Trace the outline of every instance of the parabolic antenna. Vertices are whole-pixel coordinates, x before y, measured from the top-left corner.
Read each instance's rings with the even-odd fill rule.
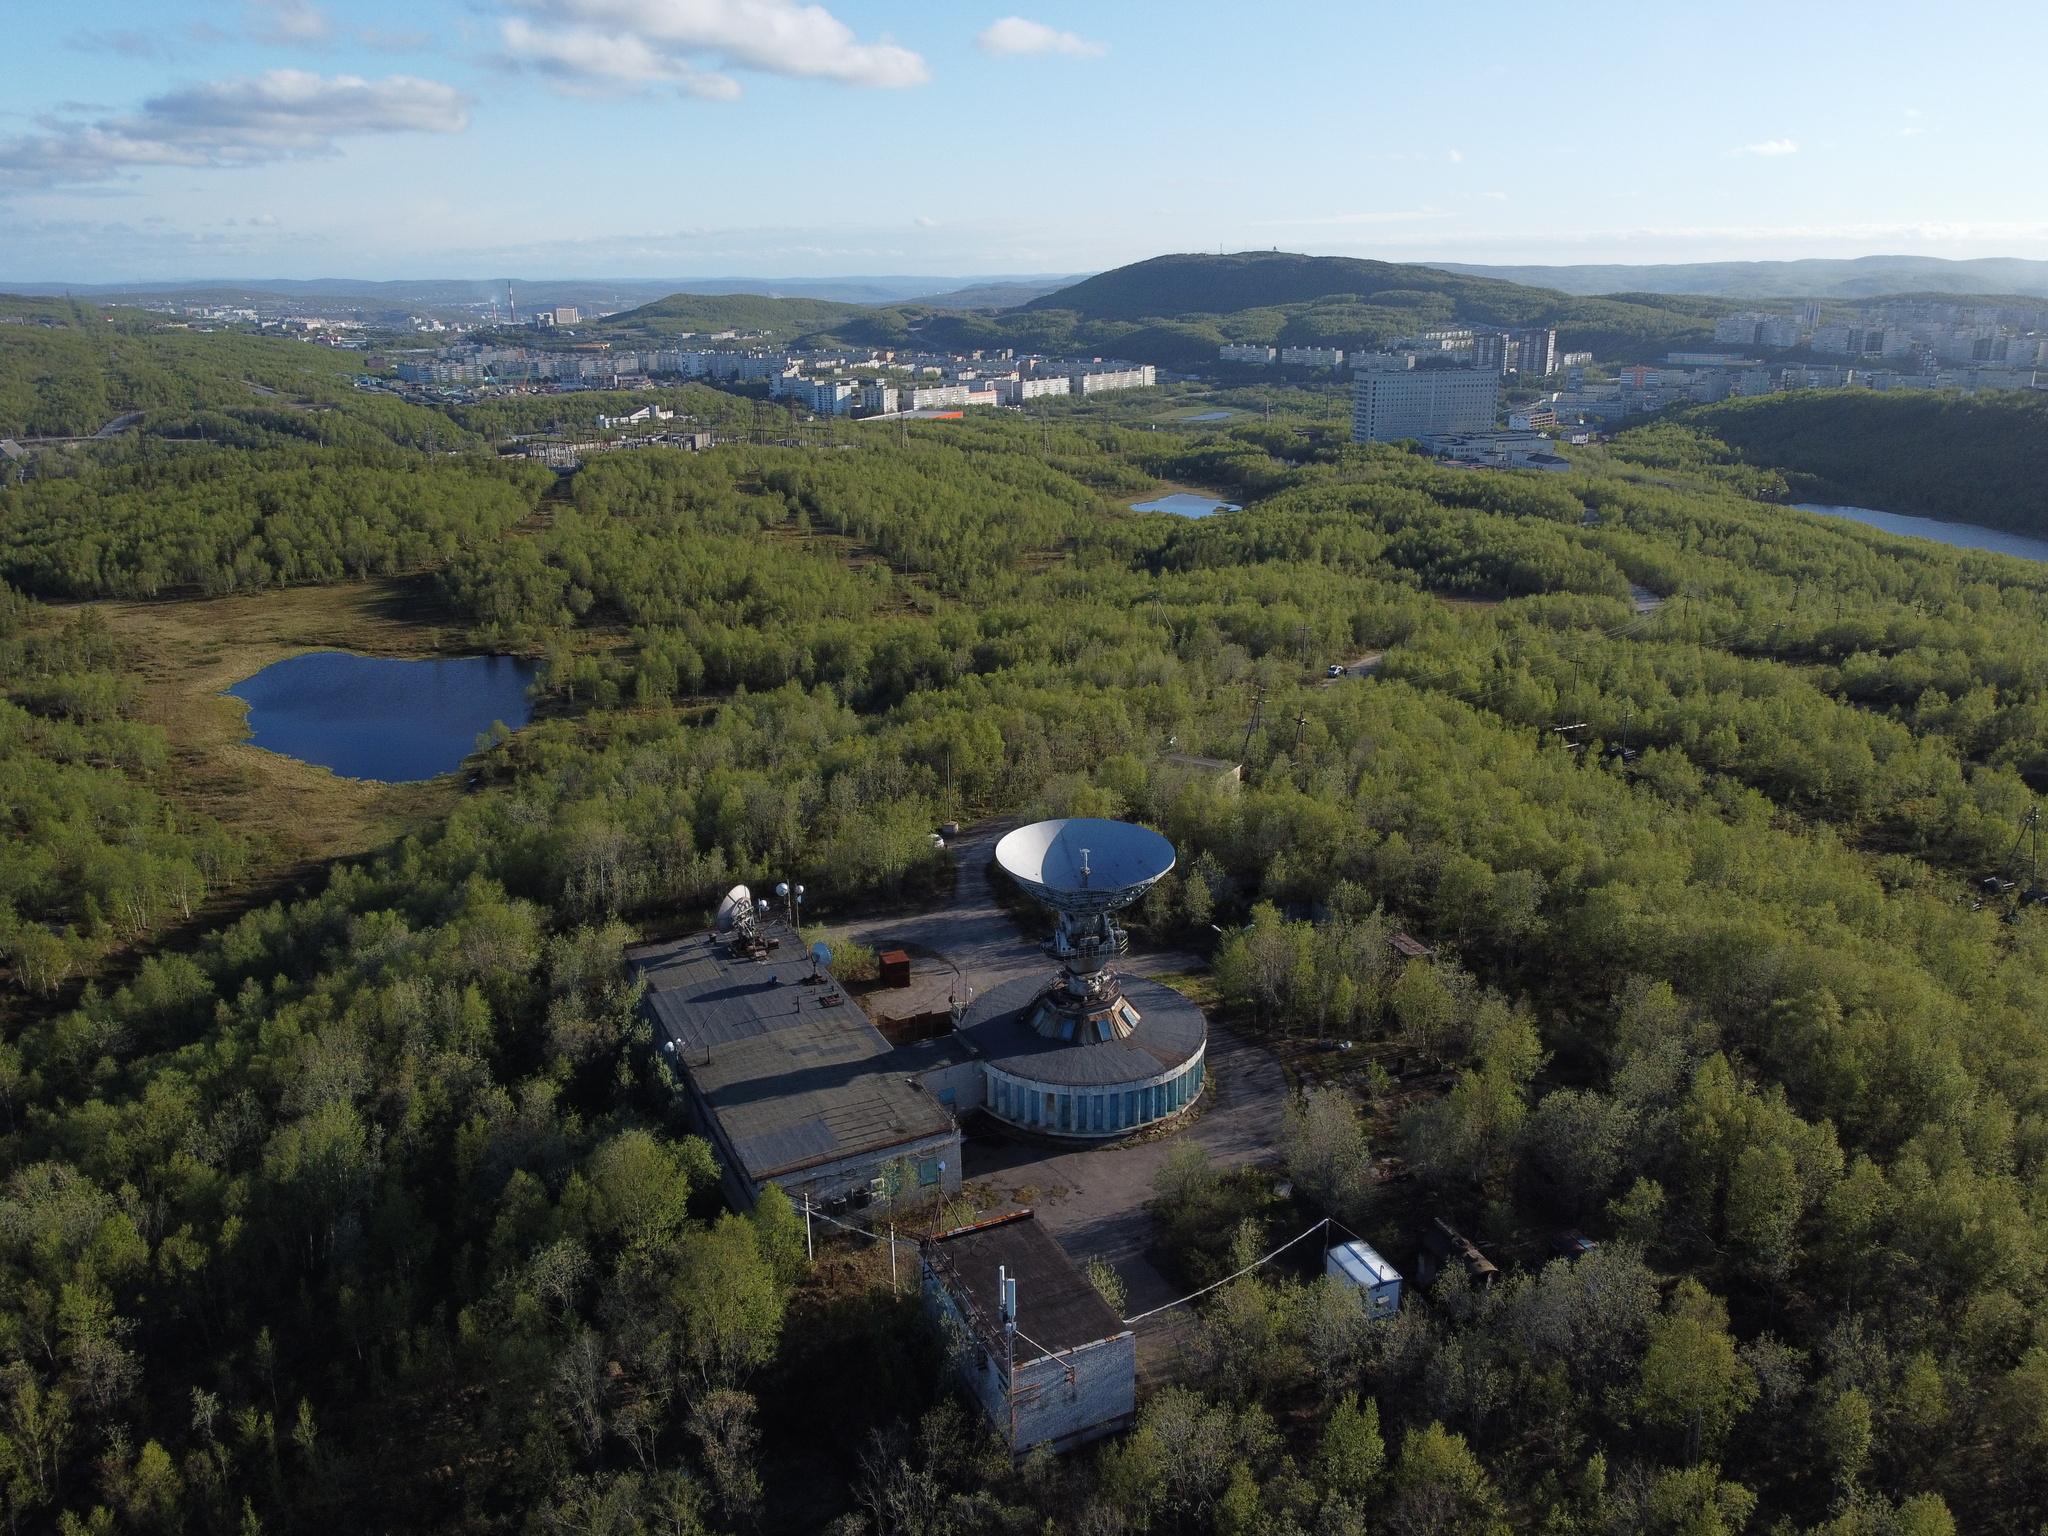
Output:
[[[716,929],[721,932],[729,931],[741,923],[743,918],[752,918],[753,900],[749,888],[742,884],[734,886],[721,901],[716,914]]]
[[[810,954],[815,967],[821,969],[829,969],[832,963],[832,950],[823,940],[812,943]]]
[[[1176,854],[1170,841],[1155,831],[1133,824],[1096,818],[1068,818],[1034,823],[1010,832],[997,843],[994,855],[1001,868],[1036,900],[1058,912],[1079,916],[1112,912],[1131,903],[1173,868]]]

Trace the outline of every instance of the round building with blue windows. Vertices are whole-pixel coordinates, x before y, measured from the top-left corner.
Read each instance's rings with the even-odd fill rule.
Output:
[[[985,1111],[1008,1124],[1045,1135],[1094,1139],[1125,1135],[1179,1114],[1199,1097],[1204,1081],[1206,1022],[1198,1006],[1162,984],[1140,979],[1121,980],[1108,1038],[1074,1039],[1080,1023],[1047,1006],[1047,986],[1029,977],[999,986],[975,1000],[960,1026],[981,1056],[986,1080]]]
[[[1101,1139],[1128,1134],[1179,1115],[1201,1095],[1207,1026],[1199,1007],[1159,982],[1119,978],[1112,963],[1129,945],[1114,916],[1173,867],[1172,844],[1151,829],[1107,820],[1074,818],[1030,824],[1006,835],[995,848],[996,861],[1021,888],[1052,911],[1056,928],[1046,947],[1063,965],[1048,983],[1025,978],[996,987],[973,1003],[959,1025],[983,1060],[986,1112],[1018,1128],[1054,1137]]]

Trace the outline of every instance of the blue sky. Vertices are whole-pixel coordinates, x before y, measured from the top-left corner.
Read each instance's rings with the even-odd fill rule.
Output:
[[[1485,262],[1666,261],[1908,253],[2048,257],[2048,121],[2038,107],[2048,8],[2036,3],[1829,6],[1801,1],[1543,7],[1508,3],[1005,4],[757,0],[105,0],[91,8],[10,1],[7,90],[0,98],[0,282],[249,277],[982,275],[1090,271],[1170,250],[1272,247],[1330,254]]]

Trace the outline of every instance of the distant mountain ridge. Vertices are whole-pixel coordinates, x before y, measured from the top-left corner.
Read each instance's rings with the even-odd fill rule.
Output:
[[[1872,298],[1905,294],[1973,296],[2048,296],[2048,261],[2007,258],[1959,260],[1907,255],[1851,258],[1640,265],[1488,265],[1448,262],[1426,264],[1440,271],[1550,288],[1581,296],[1644,293],[1704,295],[1732,298]]]

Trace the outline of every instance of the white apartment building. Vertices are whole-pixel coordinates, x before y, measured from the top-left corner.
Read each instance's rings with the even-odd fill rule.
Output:
[[[1264,366],[1272,363],[1276,356],[1275,349],[1269,346],[1250,344],[1223,344],[1219,350],[1220,361],[1243,363]]]
[[[1004,404],[1016,405],[1032,399],[1048,396],[1065,396],[1072,393],[1072,382],[1068,376],[1051,378],[1015,378],[1002,381],[997,385],[997,392]]]
[[[1070,376],[1070,392],[1079,395],[1132,388],[1151,387],[1156,384],[1156,369],[1152,364],[1127,369],[1094,371],[1077,371]]]
[[[1491,431],[1497,414],[1500,377],[1489,370],[1447,368],[1399,371],[1362,371],[1355,376],[1353,442],[1387,442],[1429,434]]]
[[[1813,350],[1836,355],[1901,357],[1910,355],[1913,345],[1913,337],[1905,329],[1876,326],[1822,326],[1813,331],[1811,343]]]
[[[1721,317],[1715,322],[1715,343],[1732,343],[1778,348],[1796,347],[1802,344],[1810,327],[1803,325],[1799,316],[1766,312],[1741,312]]]
[[[1341,350],[1309,347],[1291,347],[1281,349],[1279,359],[1282,364],[1333,368],[1342,366],[1345,355]]]

